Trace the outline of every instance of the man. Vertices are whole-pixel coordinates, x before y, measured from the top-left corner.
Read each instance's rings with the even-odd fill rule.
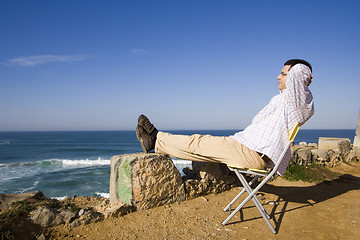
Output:
[[[263,108],[253,119],[252,123],[244,130],[228,137],[218,137],[207,135],[202,135],[196,134],[191,136],[179,135],[174,135],[167,133],[158,131],[149,120],[146,116],[140,114],[136,131],[137,137],[140,142],[144,152],[148,152],[154,149],[156,153],[164,153],[176,158],[194,161],[206,161],[222,163],[232,166],[261,169],[268,165],[272,166],[276,163],[285,147],[288,137],[288,133],[296,123],[302,125],[314,114],[314,105],[312,95],[308,87],[313,77],[311,65],[306,61],[298,59],[291,59],[285,63],[280,75],[277,77],[280,93],[272,98],[268,105]],[[291,157],[290,150],[288,150],[278,170],[280,176],[284,173]]]

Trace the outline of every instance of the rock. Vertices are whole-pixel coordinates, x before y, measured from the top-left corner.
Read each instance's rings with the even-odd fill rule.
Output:
[[[35,192],[30,192],[18,194],[0,194],[0,211],[3,211],[9,207],[12,203],[22,201],[33,198],[36,199],[43,199],[44,197],[43,193],[39,191],[33,191]]]
[[[105,208],[102,213],[103,213],[105,217],[117,217],[125,215],[133,211],[134,209],[132,206],[118,202],[118,203],[111,204],[110,207]]]
[[[360,112],[359,110],[359,115],[357,123],[356,132],[356,136],[354,138],[354,142],[353,146],[359,149],[360,149]]]
[[[231,189],[231,188],[236,186],[235,184],[237,179],[236,176],[231,175],[227,175],[219,179],[210,180],[206,177],[201,179],[187,179],[185,182],[185,190],[187,199],[189,199],[197,197],[202,195],[213,194],[217,194],[224,191]]]
[[[197,173],[204,172],[205,172],[210,175],[210,177],[218,179],[219,178],[224,175],[225,175],[229,174],[229,170],[225,164],[209,162],[199,162],[193,161],[192,163],[192,167],[195,174]]]
[[[353,148],[353,150],[355,154],[356,155],[358,160],[360,161],[360,148]]]
[[[90,210],[85,210],[84,214],[79,218],[74,220],[74,221],[69,224],[69,227],[72,228],[82,225],[86,225],[91,223],[94,222],[98,222],[103,220],[104,219],[104,215],[103,214],[98,212],[94,212]]]
[[[84,209],[80,209],[78,213],[79,216],[82,216],[85,212],[85,210]]]
[[[359,149],[360,149],[360,135],[356,135],[354,138],[354,142],[353,146]]]
[[[81,225],[82,223],[83,222],[79,219],[74,220],[71,224],[70,222],[69,226],[71,228],[73,228]]]
[[[324,150],[320,149],[314,149],[312,150],[311,151],[311,152],[313,156],[313,160],[318,163],[325,166],[326,162],[330,162],[330,158],[328,153]]]
[[[60,210],[60,215],[65,223],[71,222],[76,216],[76,213],[66,210],[62,210],[61,212]]]
[[[180,174],[171,160],[168,155],[151,153],[149,154],[140,153],[138,154],[128,154],[111,157],[110,193],[110,202],[111,204],[119,202],[130,205],[141,210],[185,200],[185,192]]]
[[[343,159],[340,153],[339,152],[335,152],[332,150],[327,151],[328,155],[329,153],[330,161],[325,163],[325,166],[330,168],[333,167],[340,165]]]
[[[31,212],[30,213],[30,217],[33,222],[42,226],[43,227],[49,227],[59,225],[64,223],[64,221],[59,213],[54,209],[46,207],[41,207]]]
[[[76,214],[67,210],[58,210],[46,207],[40,207],[30,213],[30,217],[33,222],[42,226],[43,227],[50,227],[59,225],[70,222],[71,221],[76,217]]]
[[[305,142],[300,142],[299,145],[307,146],[307,143]]]
[[[344,156],[348,155],[351,149],[351,143],[350,139],[346,138],[334,138],[324,137],[320,137],[319,140],[319,149],[326,150],[324,151],[332,150],[339,153],[343,156]]]
[[[318,144],[314,143],[310,143],[309,142],[308,147],[318,148]]]
[[[209,175],[208,173],[204,171],[200,171],[199,174],[201,179],[204,179],[209,178]],[[211,176],[210,179],[211,181],[213,179],[211,175],[210,176]]]
[[[39,240],[46,240],[45,236],[46,235],[42,234],[36,239]]]
[[[296,152],[297,157],[295,158],[295,162],[300,165],[310,165],[312,162],[312,155],[311,150],[307,149],[298,149]]]
[[[349,153],[345,158],[344,161],[347,162],[357,161],[358,159],[358,157],[360,157],[357,153],[357,150],[353,149],[351,149]]]

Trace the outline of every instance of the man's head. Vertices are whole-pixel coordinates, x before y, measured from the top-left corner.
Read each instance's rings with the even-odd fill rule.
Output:
[[[286,61],[280,75],[277,77],[278,81],[278,87],[280,91],[286,89],[286,84],[287,74],[290,69],[297,64],[303,64],[310,68],[311,72],[312,70],[311,64],[307,62],[307,61],[299,59],[291,59],[287,61]],[[310,79],[309,86],[311,82],[311,80]]]

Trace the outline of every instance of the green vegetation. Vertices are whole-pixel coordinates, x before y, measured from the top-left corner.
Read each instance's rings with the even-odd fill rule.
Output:
[[[14,236],[12,230],[16,229],[15,223],[19,223],[19,219],[26,218],[30,211],[34,209],[29,203],[23,202],[18,202],[14,204],[6,211],[0,213],[0,238],[1,240],[14,239]]]
[[[337,174],[331,171],[325,167],[317,165],[318,164],[313,164],[309,166],[303,166],[295,164],[291,164],[284,173],[283,178],[290,181],[299,181],[310,182],[314,182],[318,183],[328,179],[336,178]]]
[[[69,198],[65,203],[65,208],[66,206],[68,210],[69,208],[71,212],[76,212],[80,210],[82,208],[77,207],[75,203],[71,202]]]

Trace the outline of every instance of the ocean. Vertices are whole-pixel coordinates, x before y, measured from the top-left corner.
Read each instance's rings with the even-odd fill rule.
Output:
[[[58,131],[50,132],[40,131],[38,132],[0,132],[0,193],[20,193],[38,190],[42,191],[45,196],[60,199],[74,196],[97,196],[108,197],[109,193],[110,165],[110,158],[115,155],[142,152],[141,146],[137,140],[135,131]],[[301,129],[295,140],[295,145],[300,142],[317,143],[319,137],[339,137],[348,138],[353,141],[355,134],[355,130],[307,130]],[[228,136],[234,134],[237,130],[176,130],[178,131],[167,131],[174,134],[208,134],[216,136]],[[173,159],[175,165],[179,170],[181,174],[184,167],[191,167],[191,161]]]

